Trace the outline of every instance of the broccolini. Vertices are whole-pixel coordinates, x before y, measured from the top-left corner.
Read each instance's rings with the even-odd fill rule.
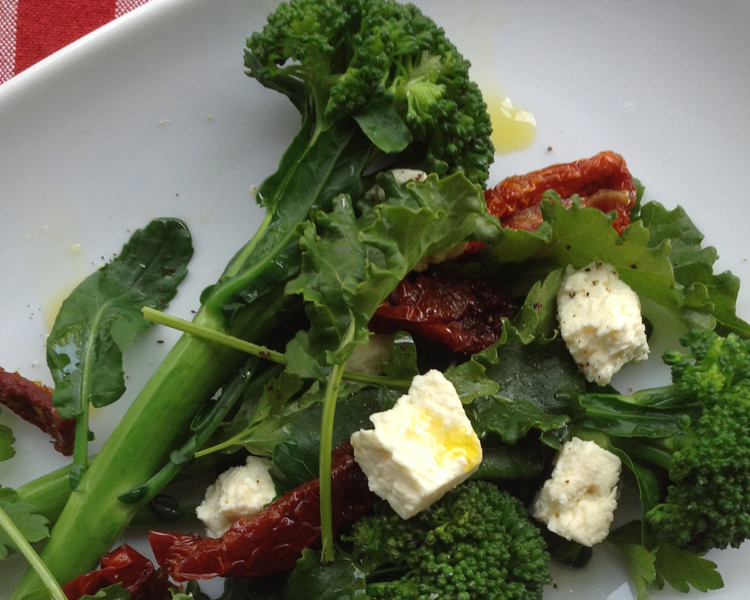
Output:
[[[458,600],[541,600],[543,586],[551,581],[546,545],[538,528],[529,521],[528,511],[518,499],[497,489],[492,483],[473,480],[451,490],[439,501],[409,520],[402,520],[385,505],[380,505],[373,514],[356,523],[351,536],[354,546],[353,556],[355,563],[363,570],[368,581],[367,595],[380,599],[427,600],[431,598],[454,598]]]

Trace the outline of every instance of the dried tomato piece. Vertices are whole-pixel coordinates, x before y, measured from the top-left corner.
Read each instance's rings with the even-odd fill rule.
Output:
[[[555,165],[523,175],[510,177],[500,182],[495,188],[485,191],[485,197],[490,213],[498,217],[505,226],[515,229],[534,230],[542,223],[540,204],[543,194],[549,190],[555,190],[564,200],[563,205],[570,206],[570,197],[576,194],[581,198],[581,205],[597,208],[605,212],[618,211],[612,226],[620,233],[630,222],[630,213],[636,201],[636,190],[633,179],[622,156],[608,150],[590,158],[568,163]]]
[[[170,596],[169,589],[177,587],[170,584],[166,572],[162,569],[156,569],[151,561],[128,545],[124,544],[103,557],[101,561],[101,569],[82,575],[63,586],[63,590],[69,600],[77,600],[87,595],[93,595],[104,588],[119,583],[130,592],[131,600],[164,600]]]
[[[477,353],[498,340],[502,329],[502,317],[509,317],[514,309],[511,301],[485,281],[469,279],[456,274],[437,274],[433,275],[413,275],[404,279],[379,307],[370,323],[370,329],[380,333],[404,330],[420,334],[426,338],[443,344],[455,352],[466,353]]]
[[[10,409],[22,418],[52,436],[54,440],[54,449],[66,456],[70,456],[73,452],[75,433],[75,419],[62,419],[53,405],[52,398],[52,391],[49,387],[31,381],[16,373],[7,372],[0,368],[0,403]]]
[[[255,517],[242,517],[219,539],[201,537],[197,534],[188,535],[154,531],[150,532],[150,542],[158,564],[166,569],[174,581],[181,582],[196,579],[208,579],[219,576],[240,577],[262,576],[294,568],[303,550],[320,540],[320,512],[319,481],[315,479],[289,492],[268,506]],[[332,504],[334,533],[345,523],[360,519],[370,511],[374,497],[369,490],[366,477],[355,461],[351,444],[348,442],[334,449],[332,460]]]

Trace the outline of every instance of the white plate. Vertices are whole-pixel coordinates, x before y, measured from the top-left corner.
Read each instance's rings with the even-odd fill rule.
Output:
[[[131,231],[157,216],[179,216],[188,222],[197,246],[190,274],[171,310],[188,318],[201,288],[214,281],[230,256],[253,232],[259,215],[249,191],[271,172],[298,124],[294,109],[281,96],[266,90],[242,73],[244,39],[263,23],[275,0],[156,0],[101,29],[0,86],[0,286],[0,366],[51,383],[44,362],[44,341],[56,304],[81,279],[119,249]],[[498,157],[492,171],[492,183],[507,175],[612,149],[625,155],[632,172],[646,184],[648,195],[671,207],[682,203],[721,255],[718,265],[750,281],[748,234],[750,210],[744,196],[750,155],[750,43],[750,4],[745,0],[710,4],[699,0],[624,3],[611,0],[581,0],[566,3],[488,0],[465,2],[421,2],[474,65],[474,77],[493,94],[500,85],[517,103],[533,112],[539,125],[536,141],[526,150]],[[547,589],[545,598],[630,600],[632,592],[623,566],[604,545],[586,571],[555,569],[556,587]],[[66,463],[38,433],[4,409],[0,421],[16,432],[18,456],[0,465],[0,483],[12,487]],[[149,332],[127,356],[128,397],[92,418],[97,450],[139,387],[176,336],[161,329]],[[708,596],[717,600],[745,598],[750,576],[746,570],[750,549],[710,553],[720,565],[727,587]],[[6,598],[24,565],[18,556],[0,565],[0,598]],[[741,290],[740,314],[750,318],[750,297]],[[673,591],[652,596],[665,600],[684,596]]]

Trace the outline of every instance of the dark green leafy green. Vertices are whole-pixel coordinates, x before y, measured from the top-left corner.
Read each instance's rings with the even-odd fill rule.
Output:
[[[289,578],[283,600],[307,600],[311,598],[318,600],[366,600],[370,597],[365,592],[366,583],[365,575],[354,563],[349,557],[339,554],[333,562],[326,564],[321,564],[319,553],[306,548]]]
[[[156,219],[145,228],[135,232],[117,257],[84,280],[63,303],[47,342],[47,360],[55,383],[54,404],[63,418],[71,418],[83,413],[83,404],[91,403],[96,407],[103,407],[117,400],[126,389],[122,367],[122,351],[134,341],[137,333],[149,326],[141,313],[143,306],[163,309],[176,293],[177,287],[187,274],[187,264],[193,252],[190,234],[183,222],[175,219]]]
[[[545,467],[548,458],[539,443],[527,438],[511,445],[504,444],[496,445],[487,445],[486,440],[482,446],[482,460],[477,470],[472,477],[476,479],[489,480],[500,480],[505,481],[510,480],[532,478],[541,475]]]
[[[621,279],[641,294],[678,315],[681,304],[669,259],[670,246],[668,240],[656,247],[649,246],[650,236],[648,229],[639,221],[632,224],[619,236],[611,225],[611,216],[591,208],[583,208],[576,202],[568,209],[563,208],[556,193],[548,192],[541,205],[544,222],[534,232],[506,230],[500,242],[487,249],[488,260],[496,265],[500,265],[520,278],[520,285],[528,290],[534,282],[545,278],[548,273],[571,265],[575,268],[581,268],[596,260],[608,262],[616,268]]]
[[[405,380],[410,381],[415,376],[419,374],[417,363],[417,350],[412,338],[409,334],[401,332],[395,335],[390,358],[381,365],[384,374],[388,377],[395,380]]]
[[[316,404],[307,410],[293,423],[289,426],[283,441],[277,445],[273,455],[275,473],[283,490],[289,490],[318,476],[318,468],[320,453],[322,406],[319,402],[322,398],[322,392]],[[338,445],[348,440],[355,431],[372,428],[369,416],[374,413],[390,409],[404,391],[385,388],[349,384],[342,386],[339,396],[334,421],[332,445]]]
[[[19,501],[17,492],[10,488],[0,486],[0,507],[27,541],[31,543],[39,542],[49,536],[48,521],[45,517],[38,513],[36,507],[26,502]],[[0,526],[0,559],[4,559],[7,555],[9,549],[17,549],[6,532]]]
[[[373,103],[365,107],[363,111],[355,115],[355,119],[364,133],[376,147],[389,155],[403,151],[412,141],[411,133],[393,105],[386,103],[377,104]]]
[[[268,457],[273,456],[275,449],[287,436],[291,425],[311,407],[320,402],[317,382],[311,388],[305,388],[303,379],[275,368],[270,374],[277,375],[269,380],[262,392],[254,390],[233,420],[226,427],[225,431],[221,432],[222,441],[199,453],[200,456],[219,450],[229,450],[243,447],[252,454]]]
[[[681,292],[684,304],[682,311],[692,325],[715,330],[723,335],[733,332],[744,338],[750,337],[750,325],[736,315],[736,302],[741,280],[728,271],[715,275],[713,267],[719,256],[714,247],[701,247],[704,237],[681,207],[669,211],[658,202],[649,202],[642,207],[641,219],[652,235],[648,246],[655,247],[670,239],[671,249],[669,256],[677,283],[684,288]]]
[[[580,401],[586,412],[586,416],[579,421],[580,426],[601,431],[617,437],[664,438],[679,434],[690,421],[689,416],[697,417],[700,413],[699,409],[692,410],[683,408],[663,409],[631,404],[607,394],[588,393],[579,397]]]
[[[497,394],[493,396],[483,396],[476,398],[469,404],[465,406],[466,413],[469,418],[476,433],[481,439],[492,433],[498,434],[504,443],[513,444],[526,435],[533,428],[543,433],[563,428],[570,418],[564,415],[554,415],[547,413],[539,406],[527,400],[511,400]]]
[[[379,305],[421,258],[446,250],[468,240],[490,240],[500,232],[497,220],[488,215],[481,189],[459,174],[440,179],[432,175],[424,182],[398,186],[390,175],[379,178],[386,200],[358,219],[349,198],[340,195],[331,213],[317,212],[314,220],[300,228],[300,243],[303,253],[302,272],[287,285],[287,294],[301,294],[307,302],[307,312],[311,322],[310,332],[298,334],[295,342],[301,346],[321,365],[341,364],[350,356],[355,344],[367,343],[368,335],[367,324]]]

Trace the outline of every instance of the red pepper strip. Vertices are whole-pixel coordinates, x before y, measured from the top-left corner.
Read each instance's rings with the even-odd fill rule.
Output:
[[[150,561],[131,547],[127,545],[122,545],[103,557],[101,561],[101,569],[78,577],[64,586],[63,590],[69,600],[77,600],[87,595],[93,595],[102,589],[119,583],[130,592],[131,600],[164,600],[170,597],[169,588],[176,588],[169,583],[166,572],[161,569],[156,569]]]
[[[535,230],[542,221],[540,206],[543,194],[548,190],[554,190],[565,200],[576,194],[581,197],[581,205],[598,208],[604,212],[618,211],[612,226],[620,233],[630,222],[629,214],[636,202],[636,189],[631,175],[624,160],[620,155],[610,151],[600,153],[591,158],[564,164],[559,164],[523,175],[510,177],[502,181],[493,189],[485,191],[485,197],[490,213],[498,217],[504,226],[516,229]]]
[[[437,274],[414,276],[404,279],[378,308],[369,326],[373,331],[382,333],[404,330],[420,334],[426,338],[443,344],[455,352],[466,353],[477,353],[498,340],[502,329],[502,317],[510,317],[513,307],[509,299],[492,288],[487,282],[463,278],[457,275]]]
[[[73,455],[75,432],[75,419],[62,419],[52,404],[52,390],[46,386],[31,381],[16,373],[9,373],[0,368],[0,403],[7,407],[25,420],[52,436],[54,440],[54,449],[66,456]]]
[[[195,534],[189,535],[154,531],[150,532],[150,542],[158,564],[167,569],[173,580],[180,582],[196,579],[208,579],[219,576],[238,577],[255,577],[292,569],[301,555],[302,550],[316,543],[320,537],[319,481],[315,479],[289,492],[268,506],[256,516],[240,518],[220,539],[205,538]],[[332,469],[332,504],[334,533],[343,523],[358,520],[367,514],[372,507],[373,495],[369,490],[366,477],[354,460],[352,447],[348,442],[333,450]]]

